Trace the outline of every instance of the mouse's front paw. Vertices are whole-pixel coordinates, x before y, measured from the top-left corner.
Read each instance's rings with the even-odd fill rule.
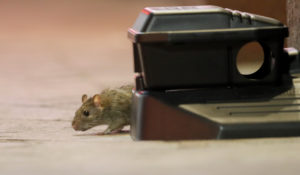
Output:
[[[113,131],[109,128],[108,128],[102,133],[105,134],[109,134]]]

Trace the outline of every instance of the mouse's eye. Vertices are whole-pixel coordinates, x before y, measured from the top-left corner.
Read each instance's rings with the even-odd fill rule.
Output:
[[[89,111],[85,111],[87,110],[83,111],[83,113],[87,118],[89,115]]]

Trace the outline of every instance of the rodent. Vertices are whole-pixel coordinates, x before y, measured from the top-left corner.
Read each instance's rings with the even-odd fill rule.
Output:
[[[130,124],[131,109],[132,97],[132,93],[133,85],[126,85],[119,88],[113,89],[105,89],[99,94],[94,95],[92,98],[88,98],[85,94],[82,97],[82,106],[76,111],[75,116],[72,122],[72,126],[74,130],[79,131],[85,131],[93,127],[100,125],[108,125],[107,129],[104,132],[104,134],[108,134],[112,132],[119,131],[125,126]]]

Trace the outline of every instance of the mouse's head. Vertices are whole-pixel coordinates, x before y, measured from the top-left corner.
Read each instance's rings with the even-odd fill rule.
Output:
[[[72,127],[77,131],[84,131],[89,129],[95,126],[102,124],[102,119],[101,115],[103,110],[103,108],[100,102],[100,95],[96,95],[92,98],[88,98],[87,95],[83,95],[82,98],[82,106],[76,111],[75,116],[72,122]]]

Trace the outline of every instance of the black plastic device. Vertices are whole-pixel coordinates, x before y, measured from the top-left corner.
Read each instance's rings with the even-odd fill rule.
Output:
[[[136,88],[133,99],[133,110],[131,136],[136,139],[160,139],[164,140],[177,139],[203,139],[249,137],[280,136],[300,135],[299,121],[292,122],[293,124],[266,121],[253,123],[245,121],[227,124],[226,117],[216,121],[212,116],[191,112],[185,104],[208,104],[242,102],[254,102],[269,101],[275,97],[292,88],[293,84],[291,73],[296,73],[300,71],[299,60],[299,54],[297,50],[292,48],[284,49],[284,40],[288,35],[288,28],[280,22],[271,18],[214,6],[182,6],[178,7],[151,7],[143,9],[132,28],[127,33],[133,44],[134,62],[134,70],[136,74]],[[240,72],[237,66],[237,57],[242,47],[251,42],[259,43],[263,50],[264,55],[263,62],[258,70],[250,74],[245,75]]]

